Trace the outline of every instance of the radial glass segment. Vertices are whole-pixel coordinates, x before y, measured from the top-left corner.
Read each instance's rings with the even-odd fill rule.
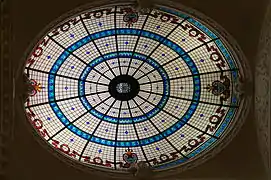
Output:
[[[56,25],[42,36],[29,55],[24,71],[30,82],[32,90],[25,104],[25,110],[29,121],[43,140],[66,158],[70,158],[85,165],[118,171],[129,168],[133,164],[141,161],[146,162],[152,169],[163,170],[178,166],[193,160],[213,148],[220,142],[238,119],[234,117],[239,111],[242,100],[235,91],[235,87],[241,75],[238,61],[231,48],[217,32],[205,23],[183,12],[163,7],[158,7],[142,14],[130,5],[121,6],[115,6],[88,10],[68,18]]]

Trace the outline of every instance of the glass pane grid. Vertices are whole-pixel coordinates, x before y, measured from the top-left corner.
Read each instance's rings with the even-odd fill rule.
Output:
[[[156,18],[154,11],[147,15],[140,14],[131,6],[118,6],[101,9],[95,9],[64,21],[57,26],[44,36],[29,56],[25,69],[32,91],[25,105],[26,113],[30,114],[30,121],[37,121],[33,128],[53,147],[63,154],[88,165],[118,170],[122,171],[137,162],[144,161],[154,169],[162,169],[182,164],[202,152],[209,150],[226,131],[227,127],[233,124],[240,100],[232,88],[237,85],[238,73],[236,59],[228,53],[232,50],[223,41],[212,34],[214,30],[208,30],[205,25],[200,25],[196,19],[190,20],[183,20],[184,14],[166,9],[160,11]]]

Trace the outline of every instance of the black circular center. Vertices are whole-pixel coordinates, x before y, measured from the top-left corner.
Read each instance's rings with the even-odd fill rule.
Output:
[[[110,82],[109,87],[109,92],[111,96],[118,100],[125,101],[132,99],[138,94],[139,90],[139,84],[137,80],[131,76],[127,75],[121,75],[116,77]]]

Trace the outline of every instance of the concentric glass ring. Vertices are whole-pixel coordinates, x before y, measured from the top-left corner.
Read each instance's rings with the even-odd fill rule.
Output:
[[[238,59],[230,46],[217,32],[205,23],[185,13],[160,6],[145,13],[140,13],[131,5],[117,5],[82,12],[64,20],[45,34],[37,44],[29,56],[25,68],[25,73],[29,79],[32,90],[25,104],[25,108],[29,121],[46,143],[64,155],[87,166],[97,167],[112,170],[123,171],[139,161],[143,161],[153,169],[162,170],[182,165],[207,152],[225,137],[237,120],[235,116],[240,111],[239,107],[243,102],[235,88],[241,76]]]

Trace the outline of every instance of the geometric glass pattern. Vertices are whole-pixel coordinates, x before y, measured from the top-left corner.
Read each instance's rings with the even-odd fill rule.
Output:
[[[148,13],[139,13],[132,6],[124,5],[90,10],[67,19],[58,24],[43,36],[29,55],[26,64],[24,71],[30,81],[33,90],[25,103],[25,110],[30,122],[44,141],[64,155],[89,166],[105,168],[120,171],[124,168],[128,168],[133,163],[141,161],[145,162],[154,169],[162,170],[178,166],[190,161],[213,148],[219,140],[225,137],[233,122],[238,121],[235,117],[242,102],[233,88],[237,83],[240,77],[240,70],[236,58],[228,45],[214,29],[210,29],[205,23],[185,13],[159,6]]]

